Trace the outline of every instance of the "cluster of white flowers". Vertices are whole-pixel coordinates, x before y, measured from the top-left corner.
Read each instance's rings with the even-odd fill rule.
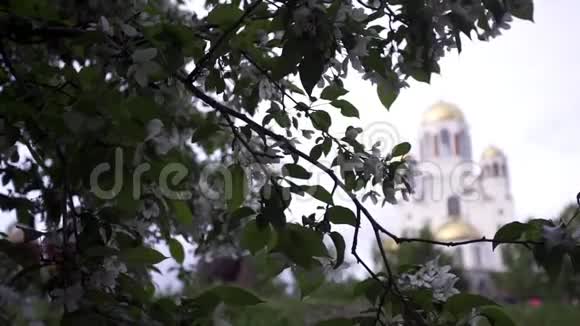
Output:
[[[567,250],[572,250],[576,247],[578,242],[580,242],[580,229],[572,230],[568,227],[564,225],[550,226],[543,225],[542,230],[542,237],[544,238],[547,249],[550,250],[555,247],[559,247],[563,248]]]
[[[115,257],[109,257],[104,260],[102,268],[92,274],[90,280],[90,284],[95,288],[114,288],[116,284],[116,280],[121,273],[127,272],[126,265],[120,261]]]
[[[10,288],[2,285],[0,285],[0,305],[5,306],[11,305],[19,302],[20,300],[20,295]]]
[[[439,264],[439,257],[438,257],[428,262],[416,271],[412,273],[405,273],[400,276],[397,282],[402,290],[409,290],[423,288],[432,290],[433,294],[433,299],[442,302],[446,301],[450,297],[460,292],[455,287],[455,285],[459,279],[456,275],[450,273],[451,267],[446,265],[441,267]]]
[[[141,204],[139,210],[145,219],[149,219],[151,218],[158,217],[160,214],[160,210],[159,206],[155,200],[150,199],[146,199],[141,202]]]
[[[42,326],[46,324],[42,320],[47,311],[47,310],[43,300],[36,296],[32,296],[19,293],[8,287],[0,285],[0,305],[7,311],[15,312],[18,319],[17,321],[13,320],[16,323],[20,322],[27,325],[34,326]]]
[[[277,90],[274,85],[266,76],[250,63],[242,63],[238,71],[241,78],[248,78],[253,84],[257,85],[258,89],[259,98],[262,100],[268,100],[273,99],[278,96]],[[254,90],[251,87],[248,87],[243,90],[245,96],[250,96]]]
[[[313,14],[314,9],[324,12],[326,9],[320,1],[312,0],[307,0],[304,4],[295,10],[293,14],[294,22],[294,32],[298,35],[307,34],[311,37],[316,37],[316,31],[315,18]]]
[[[66,288],[61,288],[54,290],[51,294],[55,299],[54,303],[60,306],[64,305],[68,311],[74,311],[78,309],[80,301],[83,296],[84,290],[80,282]]]
[[[368,17],[363,8],[355,8],[353,5],[351,0],[346,0],[348,1],[343,1],[337,12],[335,22],[339,27],[346,23],[347,19],[351,19],[357,22],[361,22]]]
[[[174,126],[170,128],[166,128],[161,120],[157,119],[152,119],[147,125],[147,136],[145,141],[150,141],[154,146],[155,150],[158,155],[166,155],[171,149],[176,148],[182,149],[190,140],[194,131],[189,128],[181,130]]]

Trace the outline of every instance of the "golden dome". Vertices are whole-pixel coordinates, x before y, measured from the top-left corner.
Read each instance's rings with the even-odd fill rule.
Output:
[[[390,252],[394,252],[398,251],[399,247],[399,246],[392,238],[388,238],[383,241],[383,247],[386,251]]]
[[[446,223],[439,227],[435,233],[435,239],[438,241],[446,241],[444,242],[452,241],[467,240],[472,239],[481,238],[481,234],[477,230],[475,227],[467,222],[459,220],[455,220]]]
[[[498,148],[494,146],[489,146],[483,151],[482,155],[482,159],[492,159],[498,157],[504,157],[504,155],[502,151]]]
[[[455,120],[464,121],[464,116],[461,110],[454,104],[442,101],[439,101],[433,105],[427,110],[423,114],[422,120],[423,124],[433,123],[450,120]]]

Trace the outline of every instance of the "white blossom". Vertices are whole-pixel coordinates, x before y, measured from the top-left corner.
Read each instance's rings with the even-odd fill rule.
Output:
[[[79,302],[84,294],[83,288],[79,282],[75,284],[64,289],[58,289],[53,291],[53,296],[55,296],[57,304],[61,304],[66,306],[69,311],[76,311],[79,307]]]
[[[360,73],[365,73],[364,68],[361,63],[358,57],[353,55],[350,55],[350,53],[347,57],[349,60],[353,68],[356,70]]]
[[[116,286],[116,280],[121,273],[125,273],[127,270],[126,266],[115,257],[109,257],[105,259],[105,260],[101,269],[95,272],[91,275],[90,282],[91,285],[96,288],[112,288]]]
[[[147,126],[147,136],[145,140],[150,142],[154,145],[155,151],[158,155],[165,155],[172,149],[176,147],[181,148],[188,143],[194,131],[190,128],[180,130],[173,125],[170,130],[164,127],[162,122],[158,119],[152,119]]]
[[[295,33],[299,35],[304,33],[308,33],[312,36],[316,36],[314,34],[316,29],[312,19],[312,12],[310,8],[306,6],[302,6],[294,11],[294,18],[295,26],[294,24]]]
[[[358,135],[362,133],[362,128],[360,128],[348,127],[345,133],[345,137],[349,139],[355,140]]]
[[[361,22],[367,18],[368,17],[367,13],[366,15],[363,8],[354,8],[356,9],[352,9],[350,13],[350,17],[355,21],[357,22]]]
[[[548,250],[558,246],[570,249],[575,247],[577,241],[576,237],[578,233],[578,231],[570,235],[566,227],[562,225],[554,226],[548,226],[544,225],[542,228],[542,235],[545,241],[545,244]]]
[[[159,119],[155,118],[148,122],[147,127],[146,125],[147,136],[145,140],[149,140],[152,139],[158,135],[162,132],[164,126],[163,122]]]
[[[261,99],[266,100],[271,98],[273,94],[273,87],[271,83],[266,79],[262,79],[259,83],[258,85],[259,97]]]
[[[142,215],[147,219],[149,219],[153,217],[158,217],[160,213],[160,209],[156,202],[152,200],[148,200],[146,199],[141,203],[140,210]]]
[[[456,275],[450,273],[451,267],[449,266],[439,266],[439,257],[438,257],[428,262],[418,270],[413,273],[405,273],[400,276],[397,282],[403,290],[408,290],[420,288],[432,289],[434,299],[442,302],[459,292],[455,287],[455,285],[459,279]]]

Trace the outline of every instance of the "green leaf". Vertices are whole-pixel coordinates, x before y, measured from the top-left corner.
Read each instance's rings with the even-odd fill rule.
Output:
[[[329,154],[332,147],[332,139],[330,138],[325,138],[322,144],[320,144],[322,150],[326,157]]]
[[[491,300],[485,297],[478,295],[465,293],[461,293],[453,296],[448,299],[444,306],[444,309],[457,317],[460,317],[466,314],[470,313],[473,308],[477,308],[483,306],[497,306],[497,304]]]
[[[285,164],[282,169],[283,175],[301,179],[308,179],[313,175],[301,166],[297,164]]]
[[[113,256],[118,254],[118,250],[110,247],[104,246],[94,246],[86,249],[83,254],[88,257],[106,257]]]
[[[349,101],[343,100],[332,100],[331,105],[340,109],[341,110],[341,114],[346,117],[359,117],[359,113],[357,109]]]
[[[295,37],[289,37],[283,48],[282,55],[279,57],[277,57],[275,63],[272,68],[272,78],[278,80],[287,75],[295,72],[303,57],[301,51],[301,44],[297,41]],[[303,91],[293,84],[289,84],[290,91],[294,92],[303,93]]]
[[[353,296],[358,297],[364,295],[370,302],[375,303],[379,296],[383,293],[383,289],[381,288],[381,284],[376,279],[372,278],[368,278],[355,284],[353,291]]]
[[[345,207],[341,206],[333,206],[328,209],[326,213],[329,217],[330,222],[334,224],[345,224],[355,226],[356,224],[356,218],[354,213],[349,209]]]
[[[492,326],[516,326],[516,324],[506,312],[502,307],[496,306],[485,306],[480,308],[479,315],[483,316],[488,319],[488,320]]]
[[[291,124],[290,118],[289,117],[287,113],[283,111],[279,111],[274,114],[273,115],[275,120],[281,128],[289,128]]]
[[[497,0],[483,0],[483,3],[486,8],[491,12],[496,22],[497,23],[501,22],[506,12],[503,5],[502,6],[503,1]]]
[[[260,284],[268,281],[282,273],[285,269],[289,267],[289,262],[284,255],[278,253],[262,252],[255,255],[254,254],[255,268],[257,272],[257,283]]]
[[[411,290],[407,294],[413,304],[416,305],[426,311],[430,311],[433,310],[433,289],[420,288]]]
[[[66,312],[62,315],[62,319],[58,325],[63,326],[75,326],[79,325],[90,326],[96,326],[107,325],[110,321],[105,317],[87,309],[86,310],[80,309],[73,312]],[[33,311],[43,311],[37,308]]]
[[[27,17],[42,18],[45,20],[58,20],[59,18],[58,12],[56,4],[50,1],[40,0],[32,0],[22,1],[15,0],[11,1],[4,1],[0,8],[6,6],[10,9],[11,13],[18,16]]]
[[[349,92],[342,87],[335,84],[333,84],[326,87],[325,87],[320,96],[321,99],[324,99],[332,101],[336,100],[339,97],[344,95],[348,93]]]
[[[298,250],[308,251],[312,256],[317,257],[329,257],[328,251],[326,246],[323,240],[323,237],[321,233],[297,224],[291,223],[293,224],[289,224],[287,229],[290,236],[289,239],[299,240],[292,244],[297,247]],[[296,246],[297,242],[303,245]]]
[[[377,88],[377,94],[380,100],[384,107],[388,110],[397,98],[400,90],[390,83],[385,81],[378,83]]]
[[[323,131],[328,131],[329,128],[332,122],[331,123],[331,118],[330,116],[327,112],[319,110],[311,113],[310,116],[313,126],[317,129]]]
[[[192,213],[189,207],[185,201],[181,200],[172,200],[171,202],[175,216],[176,220],[180,223],[184,225],[188,226],[193,224],[193,218]]]
[[[223,26],[227,26],[232,24],[241,18],[243,14],[242,10],[236,6],[232,5],[218,5],[209,13],[207,17],[207,21],[212,24]]]
[[[532,251],[535,259],[537,263],[543,267],[547,273],[551,281],[555,281],[560,274],[562,267],[564,257],[564,253],[561,249],[557,247],[549,249],[544,245],[535,245]]]
[[[231,188],[226,185],[226,189],[230,190],[228,194],[226,191],[226,197],[229,210],[233,211],[240,207],[243,203],[245,198],[247,188],[245,172],[242,166],[238,164],[232,164],[228,169],[230,176]]]
[[[500,245],[502,241],[514,241],[520,239],[523,233],[528,229],[528,225],[518,222],[513,222],[508,224],[504,225],[495,233],[494,240],[492,247],[494,249],[499,245]]]
[[[154,289],[149,282],[139,282],[130,276],[122,272],[117,279],[123,293],[129,294],[132,298],[136,299],[140,302],[148,302],[154,294]]]
[[[155,48],[147,48],[143,49],[138,49],[133,52],[132,56],[132,60],[137,63],[141,63],[146,62],[151,60],[157,56],[158,50]]]
[[[521,19],[528,20],[533,22],[534,11],[534,7],[533,0],[507,0],[507,7],[512,14],[516,17]]]
[[[577,274],[580,274],[580,248],[578,247],[577,247],[571,252],[569,252],[569,254],[574,272]]]
[[[324,281],[324,273],[322,268],[318,262],[317,267],[313,267],[306,269],[299,267],[295,268],[294,270],[298,284],[301,294],[302,299],[306,297],[321,286]]]
[[[314,325],[316,326],[352,326],[357,325],[356,322],[351,319],[343,318],[334,318],[332,319],[320,321],[319,322]]]
[[[168,243],[171,255],[178,263],[182,264],[185,258],[185,252],[183,247],[181,243],[177,240],[172,238],[173,239],[169,239]]]
[[[406,142],[404,142],[397,145],[393,148],[391,153],[393,157],[396,157],[405,155],[409,153],[411,149],[411,147],[410,143]]]
[[[330,236],[335,246],[337,255],[336,260],[334,267],[334,269],[337,269],[344,261],[344,259],[346,244],[344,239],[340,233],[334,231],[330,233]]]
[[[299,67],[300,79],[303,87],[307,94],[310,96],[314,87],[319,81],[324,71],[324,58],[322,54],[318,51],[311,51],[311,53],[306,53]]]
[[[261,299],[251,292],[245,289],[239,287],[223,285],[221,285],[208,290],[206,293],[215,295],[222,301],[226,304],[230,305],[239,306],[249,306],[259,304],[263,302]]]
[[[269,225],[261,228],[257,224],[256,220],[252,220],[245,225],[240,242],[241,246],[249,251],[254,254],[262,249],[269,244],[271,237],[271,229]]]
[[[139,246],[139,247],[124,249],[119,253],[119,258],[128,264],[135,265],[154,265],[168,258],[156,250],[148,247]]]
[[[316,145],[314,146],[313,146],[309,154],[309,156],[311,159],[316,161],[317,160],[321,157],[322,153],[322,146],[320,145]]]
[[[293,262],[302,267],[309,268],[318,262],[312,258],[315,257],[329,257],[328,251],[323,240],[322,234],[316,231],[294,223],[289,223],[284,229],[280,229],[277,235],[277,241],[276,246],[272,251],[282,253]]]
[[[211,136],[215,136],[215,135],[220,129],[219,125],[216,124],[212,122],[205,122],[195,130],[191,140],[193,143],[201,141],[206,141]]]
[[[302,190],[306,192],[312,196],[313,197],[323,202],[328,204],[332,204],[333,200],[331,195],[326,189],[319,185],[314,185],[316,186],[301,186]]]
[[[236,210],[232,212],[230,218],[235,219],[242,219],[252,215],[256,213],[255,212],[252,208],[244,206],[245,207],[241,207]]]

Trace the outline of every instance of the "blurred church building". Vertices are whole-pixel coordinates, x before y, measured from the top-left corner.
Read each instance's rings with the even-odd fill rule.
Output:
[[[469,126],[463,113],[456,105],[441,101],[433,105],[424,112],[419,133],[418,155],[418,159],[411,158],[410,162],[419,173],[414,179],[415,192],[408,202],[402,202],[398,205],[402,223],[402,229],[412,234],[427,224],[436,240],[450,242],[485,238],[492,239],[499,226],[511,222],[514,217],[514,205],[510,189],[509,169],[506,155],[495,146],[489,146],[474,160]],[[453,257],[455,264],[462,265],[469,275],[471,287],[485,293],[490,272],[503,270],[500,251],[492,252],[491,243],[477,243],[444,249]]]

